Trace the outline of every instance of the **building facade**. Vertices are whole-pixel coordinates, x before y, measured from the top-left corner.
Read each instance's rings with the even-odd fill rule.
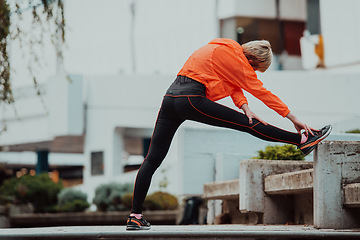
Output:
[[[332,124],[334,128],[332,137],[336,139],[359,140],[358,135],[344,134],[348,130],[360,128],[360,98],[357,92],[360,87],[360,36],[358,31],[354,31],[360,23],[357,13],[360,9],[360,3],[356,0],[341,2],[334,0],[251,0],[121,0],[94,1],[82,0],[74,1],[64,0],[67,27],[63,66],[60,64],[49,40],[44,46],[43,62],[45,66],[38,71],[39,87],[42,98],[37,95],[25,67],[27,63],[16,41],[10,43],[11,66],[18,71],[12,74],[16,115],[10,106],[3,106],[0,119],[8,130],[0,134],[0,162],[18,163],[26,155],[27,161],[36,164],[38,155],[47,151],[49,164],[83,165],[83,184],[76,186],[87,193],[91,203],[95,189],[100,183],[117,182],[134,182],[138,168],[146,154],[159,107],[164,93],[192,52],[217,37],[231,38],[241,43],[256,39],[269,39],[275,52],[274,62],[266,73],[257,73],[267,88],[280,97],[298,118],[312,127],[319,128],[326,124]],[[175,135],[170,150],[163,163],[154,176],[150,191],[162,190],[178,195],[202,195],[202,183],[213,181],[216,173],[216,157],[218,153],[236,154],[240,159],[251,158],[261,149],[272,143],[264,142],[244,133],[211,127],[188,121],[183,124]],[[256,99],[247,93],[250,108],[265,121],[294,132],[291,122],[279,116]],[[236,108],[228,97],[219,103]],[[24,19],[32,13],[24,11]]]

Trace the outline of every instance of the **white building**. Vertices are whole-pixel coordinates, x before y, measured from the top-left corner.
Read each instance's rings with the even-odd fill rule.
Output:
[[[44,46],[44,66],[38,74],[39,85],[45,104],[41,101],[26,70],[26,59],[22,55],[17,42],[11,42],[10,53],[12,67],[17,70],[12,76],[17,118],[11,106],[3,106],[0,115],[0,124],[6,124],[7,131],[0,134],[0,161],[12,163],[36,162],[36,152],[49,151],[49,164],[84,164],[83,184],[77,187],[87,192],[91,202],[97,185],[111,181],[124,182],[133,182],[137,171],[130,171],[141,163],[149,141],[163,95],[190,54],[214,38],[227,37],[241,42],[258,38],[270,39],[276,56],[270,70],[258,76],[267,88],[280,97],[298,118],[312,127],[319,128],[326,124],[332,124],[334,128],[332,138],[352,140],[360,140],[359,135],[342,133],[360,127],[359,91],[360,85],[360,33],[356,30],[360,24],[360,2],[356,0],[339,1],[333,0],[251,0],[113,0],[99,1],[79,0],[75,1],[65,0],[66,36],[67,46],[64,50],[64,69],[73,81],[67,80],[50,41]],[[167,183],[165,191],[179,195],[202,194],[202,183],[213,181],[216,172],[215,160],[218,153],[236,154],[243,159],[255,156],[257,151],[272,143],[264,142],[244,133],[206,126],[188,121],[183,124],[176,134],[169,152],[163,163],[154,176],[150,191],[159,190],[161,184]],[[251,109],[264,120],[278,126],[294,132],[291,122],[282,118],[252,96],[247,95]],[[319,63],[319,57],[314,53],[319,33],[323,38],[323,51],[322,68],[315,68]],[[307,28],[312,36],[303,37],[301,47],[298,40]],[[221,103],[235,108],[230,99],[223,99]]]

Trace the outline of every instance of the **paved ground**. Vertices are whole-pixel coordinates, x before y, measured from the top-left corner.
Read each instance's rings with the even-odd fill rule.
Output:
[[[194,225],[190,226],[153,226],[151,230],[143,231],[126,231],[124,226],[93,226],[61,227],[35,228],[20,228],[0,229],[0,239],[68,239],[138,239],[154,239],[158,240],[163,239],[360,239],[360,229],[345,230],[321,229],[323,230],[316,229],[310,226],[275,226],[253,225]]]

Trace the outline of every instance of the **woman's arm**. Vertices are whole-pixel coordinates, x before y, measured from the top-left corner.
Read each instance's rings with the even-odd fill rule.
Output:
[[[246,103],[242,105],[241,108],[244,112],[245,114],[249,119],[249,124],[252,125],[252,119],[254,118],[256,119],[265,125],[269,125],[266,122],[261,119],[255,114],[251,111],[247,104]]]
[[[310,127],[298,120],[296,116],[291,113],[289,113],[285,116],[294,124],[295,129],[297,130],[300,135],[301,131],[301,130],[305,130],[306,137],[310,133],[312,135],[314,135],[312,131],[317,131],[319,130]]]

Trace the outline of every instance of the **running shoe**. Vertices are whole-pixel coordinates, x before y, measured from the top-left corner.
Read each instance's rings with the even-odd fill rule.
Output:
[[[327,125],[318,131],[313,131],[314,135],[314,136],[309,133],[307,141],[299,145],[298,148],[302,151],[304,155],[307,155],[312,152],[318,143],[327,137],[330,133],[332,129],[332,127],[331,125]]]
[[[127,221],[127,225],[126,230],[149,230],[151,227],[150,223],[146,221],[143,217],[141,219],[137,219],[137,218],[133,216],[129,216],[128,220]]]

